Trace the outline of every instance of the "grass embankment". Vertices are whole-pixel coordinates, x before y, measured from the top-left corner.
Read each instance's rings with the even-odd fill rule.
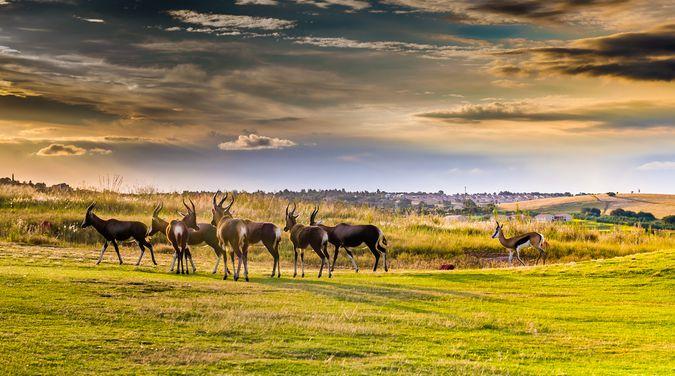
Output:
[[[606,260],[528,268],[442,272],[397,271],[386,274],[337,272],[335,278],[317,280],[313,269],[304,280],[289,279],[286,265],[282,279],[267,279],[269,265],[255,265],[250,283],[225,281],[204,272],[211,264],[199,256],[201,274],[180,277],[166,273],[170,255],[159,255],[160,267],[119,266],[109,263],[93,266],[96,255],[79,248],[53,248],[0,244],[0,368],[3,374],[58,374],[109,373],[165,374],[169,373],[274,374],[359,374],[389,372],[424,374],[672,374],[675,369],[675,276],[672,250]]]
[[[153,206],[160,201],[165,203],[164,218],[171,219],[177,217],[176,210],[183,209],[180,194],[121,194],[110,192],[79,191],[70,193],[56,192],[39,192],[26,187],[0,186],[0,240],[36,245],[85,246],[92,250],[100,246],[101,238],[94,229],[79,228],[86,207],[93,201],[97,202],[96,212],[100,217],[136,220],[149,224]],[[395,214],[363,206],[355,206],[342,203],[322,203],[319,218],[327,224],[344,223],[371,223],[380,227],[385,233],[390,245],[390,258],[394,267],[436,268],[445,260],[461,263],[467,260],[461,257],[467,252],[491,253],[504,252],[503,247],[495,240],[490,238],[495,224],[488,222],[449,223],[441,217],[431,215]],[[514,222],[506,226],[507,235],[530,231],[540,231],[550,244],[550,260],[564,261],[608,257],[675,248],[675,237],[671,231],[661,231],[650,235],[639,229],[622,226],[596,227],[577,222],[565,224]],[[262,221],[271,221],[283,228],[284,222],[283,216],[287,201],[266,194],[240,194],[233,208],[235,216]],[[211,196],[207,194],[191,195],[197,206],[199,222],[211,222]],[[355,252],[360,265],[366,269],[372,265],[373,258],[369,251],[362,248]],[[306,224],[314,203],[298,203],[299,219]],[[290,260],[292,252],[288,236],[284,233],[281,248],[282,259]],[[252,260],[267,260],[271,257],[263,249],[253,251]],[[170,251],[162,235],[156,235],[152,241],[165,251]],[[339,267],[349,267],[349,263],[343,253],[338,259]],[[306,261],[312,264],[320,262],[317,256],[310,254]],[[42,225],[46,221],[50,223],[48,228]],[[530,249],[529,256],[536,256]]]

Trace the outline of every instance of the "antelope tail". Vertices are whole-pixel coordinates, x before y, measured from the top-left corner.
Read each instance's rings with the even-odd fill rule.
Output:
[[[388,243],[382,231],[378,229],[379,233],[377,244],[376,248],[382,252],[387,252],[387,247]]]

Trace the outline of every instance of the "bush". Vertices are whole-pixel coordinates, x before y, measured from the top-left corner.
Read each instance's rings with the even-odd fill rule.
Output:
[[[581,213],[587,216],[598,217],[602,214],[601,213],[600,209],[596,208],[582,208],[581,211]]]
[[[675,215],[668,215],[670,216],[666,216],[661,220],[667,224],[671,225],[675,225]]]

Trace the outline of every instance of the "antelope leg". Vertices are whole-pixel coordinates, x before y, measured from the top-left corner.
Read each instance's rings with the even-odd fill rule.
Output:
[[[191,252],[189,248],[187,248],[187,255],[189,258],[193,271],[193,273],[196,273],[196,267],[192,257]]]
[[[176,262],[177,256],[176,250],[173,255],[171,264],[170,268],[170,272],[174,271],[174,267]]]
[[[141,251],[139,258],[135,266],[139,266],[143,257],[145,250],[144,246],[140,243],[138,243],[139,247]]]
[[[99,259],[98,260],[96,263],[96,265],[99,265],[101,262],[105,252],[108,246],[108,241],[106,240],[102,248]]]
[[[359,269],[355,261],[352,251],[347,248],[343,246],[352,264],[355,271],[355,272],[359,272]]]
[[[221,255],[219,254],[217,254],[217,258],[212,274],[213,274],[217,273],[218,267],[221,257]],[[226,266],[227,268],[227,265]]]
[[[119,251],[118,245],[114,239],[112,242],[112,243],[114,247],[119,260],[119,263],[120,265],[124,263],[123,262],[121,255]]]

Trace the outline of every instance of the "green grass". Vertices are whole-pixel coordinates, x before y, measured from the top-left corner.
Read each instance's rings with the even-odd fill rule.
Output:
[[[251,283],[223,281],[207,272],[215,257],[202,247],[194,253],[201,273],[181,277],[166,272],[169,254],[159,254],[160,267],[141,266],[114,265],[112,251],[100,266],[93,266],[97,250],[0,244],[0,368],[3,374],[201,374],[206,373],[229,374],[364,374],[396,372],[406,374],[673,374],[675,370],[675,274],[673,249],[612,259],[535,267],[487,270],[458,270],[447,272],[400,270],[384,273],[338,271],[333,279],[316,279],[316,269],[309,269],[305,280],[289,278],[289,265],[284,263],[282,279],[265,278],[272,261],[254,265]],[[137,256],[137,251],[124,247],[123,252],[127,263]]]

